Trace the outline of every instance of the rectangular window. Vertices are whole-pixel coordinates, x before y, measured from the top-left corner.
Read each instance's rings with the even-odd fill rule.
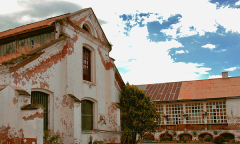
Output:
[[[82,101],[81,105],[82,117],[82,128],[83,132],[85,130],[92,130],[93,128],[93,103],[91,101],[85,100],[86,101]]]
[[[183,119],[182,119],[181,115],[183,112],[183,105],[181,104],[168,104],[170,105],[166,105],[166,115],[164,116],[167,121],[167,124],[181,124],[183,123]]]
[[[158,121],[158,125],[164,124],[164,119],[163,115],[164,115],[163,105],[156,105],[157,109],[157,111],[160,115],[161,117],[159,123]]]
[[[91,53],[87,48],[83,47],[83,80],[91,81]]]
[[[225,101],[218,101],[216,102],[210,102],[206,103],[207,117],[207,123],[227,123],[226,107],[226,105]]]
[[[181,124],[183,123],[183,119],[186,119],[186,124],[204,124],[206,119],[206,123],[227,123],[226,106],[226,102],[224,101],[214,101],[210,102],[189,102],[184,104],[186,105],[178,104],[170,104],[162,105],[158,104],[157,107],[157,111],[160,112],[161,116],[161,121],[158,123],[163,125],[165,120],[167,124]],[[165,111],[166,113],[163,112]]]
[[[191,124],[199,124],[204,123],[204,116],[202,115],[204,112],[203,103],[188,103],[185,105],[186,113],[186,123]]]

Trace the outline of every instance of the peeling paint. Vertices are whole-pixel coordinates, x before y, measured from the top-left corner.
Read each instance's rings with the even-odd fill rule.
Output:
[[[29,120],[33,120],[35,118],[43,118],[43,113],[40,113],[36,112],[36,113],[27,117],[25,116],[22,118],[26,121]]]
[[[101,61],[104,66],[106,70],[114,69],[115,66],[114,65],[112,62],[105,62],[104,58],[103,57],[102,53],[99,47],[98,46],[98,50],[101,60]]]

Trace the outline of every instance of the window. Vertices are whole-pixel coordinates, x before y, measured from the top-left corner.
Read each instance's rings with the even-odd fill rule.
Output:
[[[44,114],[43,119],[44,117],[43,124],[43,129],[44,131],[48,130],[48,94],[42,92],[36,91],[32,91],[31,94],[31,104],[42,104],[44,108]]]
[[[156,105],[157,107],[157,113],[158,111],[161,117],[159,123],[158,121],[158,125],[163,124],[164,124],[164,119],[163,114],[164,116],[164,110],[162,109],[164,109],[163,105]]]
[[[203,103],[187,103],[185,106],[187,116],[186,118],[186,122],[190,124],[197,124],[204,123],[204,118],[202,114],[204,113]]]
[[[84,24],[82,28],[86,31],[89,32],[89,31],[86,25]]]
[[[167,120],[167,124],[182,124],[183,122],[182,117],[181,119],[181,114],[183,111],[183,105],[181,104],[168,104],[170,105],[166,105],[166,114],[165,119]]]
[[[87,130],[92,130],[93,128],[93,102],[87,100],[83,100],[85,101],[82,101],[81,105],[82,119],[82,131]]]
[[[227,123],[226,108],[226,106],[225,101],[219,101],[217,102],[209,102],[206,104],[207,114],[207,123]]]
[[[88,48],[83,47],[83,80],[90,81],[91,81],[91,54],[90,50],[86,49]]]

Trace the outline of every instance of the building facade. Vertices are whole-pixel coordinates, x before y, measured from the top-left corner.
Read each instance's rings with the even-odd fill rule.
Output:
[[[6,31],[0,33],[0,118],[0,143],[43,143],[43,133],[47,130],[54,134],[60,134],[63,139],[63,143],[80,143],[85,144],[89,142],[91,137],[93,141],[103,141],[103,143],[120,143],[120,109],[118,105],[120,91],[124,83],[118,71],[115,66],[113,58],[109,57],[109,53],[112,48],[105,35],[92,9],[88,8],[72,13],[67,14],[19,27]]]
[[[145,91],[146,95],[150,96],[152,101],[156,103],[157,109],[161,116],[156,129],[155,138],[160,140],[162,136],[166,135],[166,130],[169,137],[174,140],[182,140],[187,138],[189,140],[199,140],[207,135],[213,139],[219,136],[227,137],[225,139],[230,139],[234,138],[239,141],[240,139],[240,113],[239,109],[240,101],[240,77],[228,77],[228,72],[223,72],[223,78],[190,81],[154,84],[142,85],[137,86]]]

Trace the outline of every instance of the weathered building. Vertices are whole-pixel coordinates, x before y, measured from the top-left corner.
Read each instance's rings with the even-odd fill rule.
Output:
[[[228,77],[228,72],[223,72],[223,77],[221,78],[200,80],[177,82],[141,85],[138,85],[139,88],[144,90],[146,95],[150,96],[151,100],[156,103],[157,108],[160,113],[161,117],[157,128],[156,128],[158,132],[155,133],[155,138],[159,139],[159,136],[166,134],[165,131],[168,131],[168,135],[174,139],[179,140],[182,138],[186,137],[190,140],[198,140],[205,135],[209,135],[210,137],[214,138],[221,135],[230,138],[234,138],[239,141],[240,139],[240,113],[239,109],[240,103],[240,77]]]
[[[92,141],[97,140],[106,143],[120,143],[120,110],[118,104],[120,91],[124,83],[119,73],[114,64],[114,59],[108,56],[112,48],[105,35],[92,9],[88,8],[75,12],[48,19],[19,27],[6,31],[0,33],[0,143],[43,143],[43,131],[50,130],[54,133],[59,133],[63,138],[63,143],[87,143],[92,136]]]

